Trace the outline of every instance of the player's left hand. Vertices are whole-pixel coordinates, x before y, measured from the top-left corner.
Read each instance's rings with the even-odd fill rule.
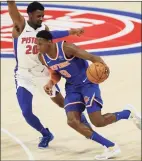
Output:
[[[84,33],[84,29],[83,28],[79,28],[77,29],[72,29],[69,31],[70,35],[75,35],[80,36]]]
[[[53,93],[52,89],[54,84],[52,80],[49,80],[49,81],[44,87],[45,92],[49,95],[51,96]]]

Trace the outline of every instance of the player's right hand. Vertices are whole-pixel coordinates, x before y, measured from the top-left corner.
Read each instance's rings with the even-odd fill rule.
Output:
[[[78,28],[76,29],[70,29],[69,31],[70,35],[75,35],[80,36],[84,33],[84,29],[82,28]]]
[[[104,61],[103,63],[105,66],[105,71],[108,76],[110,74],[110,70],[108,66]]]
[[[49,95],[51,96],[53,94],[52,89],[52,88],[54,84],[52,80],[49,80],[49,81],[44,87],[45,92]]]

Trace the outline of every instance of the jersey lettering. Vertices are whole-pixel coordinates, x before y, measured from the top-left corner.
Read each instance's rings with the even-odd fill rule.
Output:
[[[65,70],[60,70],[59,72],[64,76],[67,78],[70,78],[72,76]]]
[[[26,48],[26,54],[38,54],[38,52],[37,45],[31,46],[33,45],[27,45]]]

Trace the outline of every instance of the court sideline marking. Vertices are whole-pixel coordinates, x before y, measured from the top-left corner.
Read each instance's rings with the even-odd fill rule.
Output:
[[[1,131],[9,136],[14,140],[15,140],[17,144],[18,144],[23,148],[25,152],[28,156],[29,160],[35,161],[34,160],[34,158],[32,154],[25,144],[19,139],[8,131],[6,129],[2,128],[1,127]]]

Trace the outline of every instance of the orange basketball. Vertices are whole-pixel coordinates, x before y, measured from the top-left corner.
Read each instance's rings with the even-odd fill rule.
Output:
[[[86,73],[88,78],[90,81],[90,82],[98,84],[103,82],[107,79],[109,75],[109,70],[108,68],[105,64],[98,62],[94,63],[92,63],[87,69]]]

